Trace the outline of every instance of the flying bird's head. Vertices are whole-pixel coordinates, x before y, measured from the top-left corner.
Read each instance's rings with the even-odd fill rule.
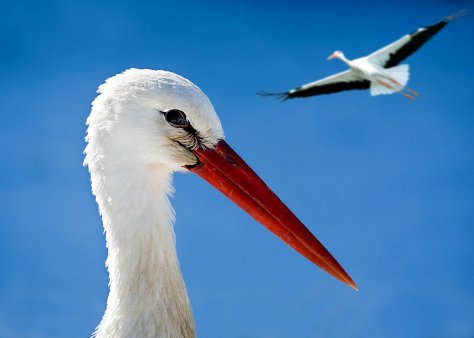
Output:
[[[130,69],[109,79],[99,87],[99,96],[94,100],[92,110],[88,120],[87,142],[85,163],[91,172],[93,191],[97,196],[103,189],[98,182],[110,182],[110,176],[120,175],[110,189],[120,189],[124,184],[132,189],[144,189],[160,177],[168,178],[172,171],[190,171],[200,176],[297,251],[330,274],[356,289],[354,282],[326,249],[266,185],[235,151],[226,143],[220,121],[212,105],[204,93],[190,81],[176,74],[164,71]],[[148,180],[139,179],[140,184],[130,183],[133,177],[152,177]]]
[[[340,58],[344,56],[342,52],[340,51],[336,51],[328,57],[327,60],[331,60],[335,58]]]

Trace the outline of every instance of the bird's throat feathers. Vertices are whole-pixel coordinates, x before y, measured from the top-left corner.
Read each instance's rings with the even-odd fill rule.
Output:
[[[164,71],[129,69],[123,73],[112,77],[99,87],[99,94],[92,104],[92,110],[87,120],[86,155],[84,164],[88,166],[91,176],[92,191],[96,198],[102,218],[108,250],[107,264],[110,290],[105,314],[96,332],[96,337],[141,337],[178,337],[189,338],[195,336],[193,317],[177,257],[173,227],[174,213],[168,197],[173,191],[171,180],[173,171],[182,171],[184,165],[194,165],[197,159],[192,150],[198,146],[210,148],[224,137],[220,121],[210,101],[202,91],[188,80],[176,74]],[[178,128],[168,120],[170,111],[180,112],[189,128]]]
[[[111,143],[96,144],[95,139],[90,137],[86,153],[86,163],[89,168],[93,190],[102,217],[106,238],[108,253],[106,264],[109,274],[110,291],[104,316],[96,332],[96,337],[160,337],[160,332],[170,332],[169,336],[184,337],[194,337],[194,322],[188,298],[177,258],[173,226],[174,220],[174,213],[168,197],[173,191],[171,183],[172,169],[165,165],[153,164],[139,164],[128,161],[126,156],[112,156],[108,151],[116,152],[110,147]]]

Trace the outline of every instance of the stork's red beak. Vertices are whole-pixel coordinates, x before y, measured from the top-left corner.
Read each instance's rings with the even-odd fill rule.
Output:
[[[195,166],[187,168],[200,176],[248,213],[252,217],[309,260],[333,276],[356,290],[357,286],[336,260],[300,221],[244,161],[224,140],[220,140],[214,149],[199,149],[193,150],[200,162]]]
[[[334,53],[330,55],[327,59],[327,60],[331,60],[337,57],[337,53]]]

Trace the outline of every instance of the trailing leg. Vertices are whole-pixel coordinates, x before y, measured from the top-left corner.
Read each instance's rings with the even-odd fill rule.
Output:
[[[415,101],[415,97],[412,96],[408,94],[404,93],[400,90],[383,81],[380,80],[376,82],[378,83],[378,84],[392,90],[393,91],[402,95],[408,99]]]

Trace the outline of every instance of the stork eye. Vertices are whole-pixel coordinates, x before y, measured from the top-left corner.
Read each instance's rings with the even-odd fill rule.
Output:
[[[184,112],[180,110],[176,109],[172,109],[165,113],[165,118],[168,123],[172,126],[178,128],[185,128],[189,126],[190,124]]]

